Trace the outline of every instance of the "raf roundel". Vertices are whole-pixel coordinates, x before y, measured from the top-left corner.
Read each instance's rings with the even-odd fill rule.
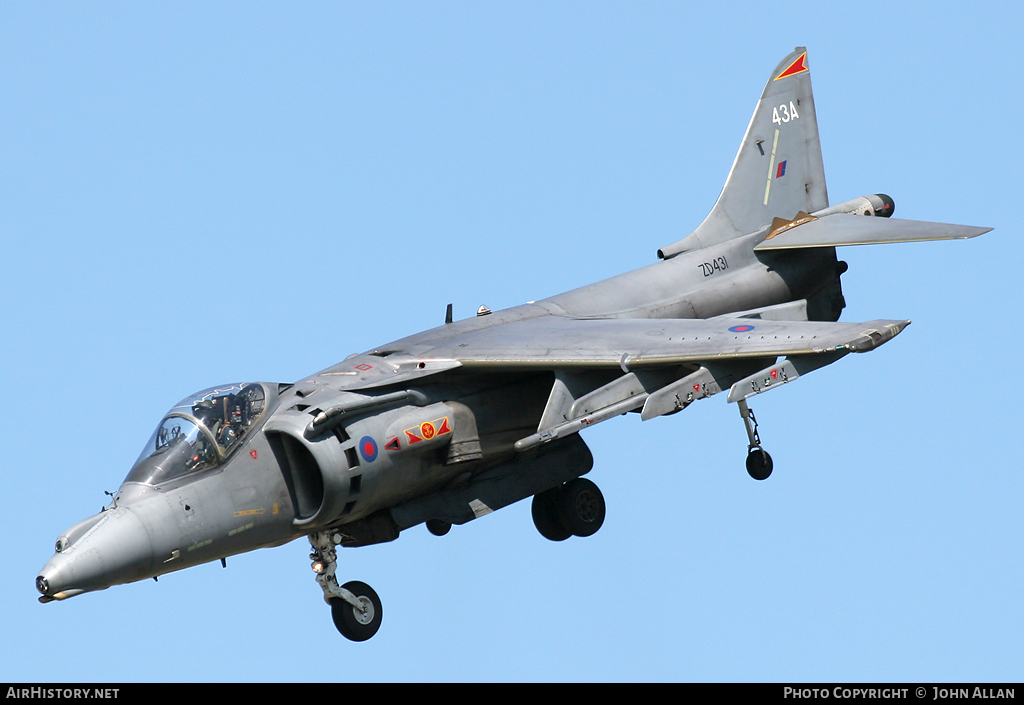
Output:
[[[376,443],[370,436],[365,436],[359,440],[359,449],[365,461],[370,462],[374,461],[378,454],[378,448]]]
[[[755,330],[755,327],[751,325],[738,325],[727,329],[731,332],[738,333],[749,332]]]

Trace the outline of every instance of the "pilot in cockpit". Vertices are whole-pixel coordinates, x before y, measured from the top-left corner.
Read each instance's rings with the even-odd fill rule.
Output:
[[[207,399],[195,403],[192,408],[193,416],[202,424],[216,436],[217,431],[220,429],[223,423],[223,415],[220,408],[219,400],[211,400]]]

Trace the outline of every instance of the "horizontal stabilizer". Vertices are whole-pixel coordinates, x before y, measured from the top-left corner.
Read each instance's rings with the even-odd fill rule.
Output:
[[[992,228],[887,218],[880,218],[846,214],[838,214],[820,218],[807,220],[792,227],[776,230],[763,242],[755,247],[755,251],[906,242],[971,238],[989,232]]]

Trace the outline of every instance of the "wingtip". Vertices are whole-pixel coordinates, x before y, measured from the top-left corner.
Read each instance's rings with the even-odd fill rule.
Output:
[[[887,322],[885,326],[881,329],[888,334],[888,339],[891,339],[900,333],[913,322],[908,319],[900,321],[895,321]]]
[[[910,324],[911,320],[901,321],[881,321],[873,322],[876,326],[865,330],[858,338],[847,345],[848,349],[854,352],[866,352],[874,349],[893,339]]]

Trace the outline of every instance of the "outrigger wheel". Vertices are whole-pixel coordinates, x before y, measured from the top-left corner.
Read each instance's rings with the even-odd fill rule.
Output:
[[[771,456],[760,447],[754,447],[748,450],[748,455],[746,459],[746,468],[749,475],[756,480],[765,480],[771,475],[773,468],[773,462]]]
[[[756,480],[765,480],[771,475],[773,467],[771,456],[762,448],[757,428],[757,422],[753,412],[746,403],[745,399],[739,399],[738,404],[739,410],[747,432],[749,441],[746,468],[749,475]]]

